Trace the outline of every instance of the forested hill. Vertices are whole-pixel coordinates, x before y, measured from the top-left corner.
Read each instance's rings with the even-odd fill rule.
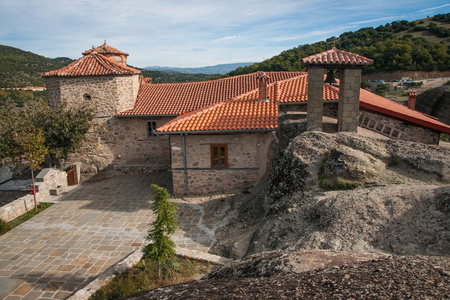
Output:
[[[61,68],[74,61],[69,58],[61,58],[51,59],[29,52],[24,51],[13,47],[0,45],[0,88],[9,88],[31,86],[45,86],[45,79],[40,76],[45,72]]]
[[[63,57],[53,59],[44,57],[39,55],[16,48],[8,46],[0,45],[0,88],[11,88],[31,86],[45,86],[45,80],[41,75],[45,72],[61,68],[69,64],[75,60]],[[168,73],[157,71],[140,70],[145,77],[152,77],[154,83],[173,82],[200,81],[212,79],[214,75],[196,74]]]
[[[285,51],[278,55],[264,61],[243,68],[239,68],[225,75],[230,76],[251,73],[257,71],[293,71],[306,70],[299,65],[301,58],[328,50],[334,46],[338,49],[358,54],[375,60],[374,65],[362,71],[365,73],[386,72],[401,70],[406,71],[431,71],[435,70],[444,71],[450,70],[450,12],[421,20],[410,22],[403,20],[381,25],[376,28],[369,27],[353,32],[346,32],[337,37],[332,37],[324,41],[304,45]]]

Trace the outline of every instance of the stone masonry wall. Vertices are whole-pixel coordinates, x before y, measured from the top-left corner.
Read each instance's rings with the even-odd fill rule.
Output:
[[[73,107],[78,107],[84,104],[95,106],[96,114],[93,127],[87,135],[87,140],[75,154],[71,154],[63,165],[67,166],[75,162],[82,162],[81,169],[84,179],[108,167],[120,170],[137,170],[166,169],[170,167],[170,157],[168,137],[147,137],[147,118],[121,118],[115,117],[116,113],[133,107],[139,88],[139,75],[128,75],[126,76],[90,76],[68,77],[47,77],[48,98],[52,107],[57,107],[62,101]],[[151,118],[160,126],[173,118]]]
[[[76,153],[69,155],[66,165],[79,161],[83,163],[81,167],[83,180],[101,170],[108,168],[112,168],[123,171],[140,171],[161,170],[168,169],[170,165],[169,136],[148,137],[147,132],[147,118],[124,118],[114,117],[112,118],[96,118],[94,126],[87,135],[87,141],[83,142],[82,146]],[[156,121],[156,126],[161,126],[173,118],[170,117],[151,118],[151,120]]]
[[[340,76],[339,98],[338,111],[338,131],[345,131],[356,132],[358,124],[359,102],[360,96],[361,74],[361,69],[341,69]]]
[[[96,109],[96,116],[113,116],[118,112],[133,107],[139,87],[139,75],[128,75],[126,76],[90,76],[68,77],[47,77],[47,89],[49,104],[53,107],[58,107],[62,102],[66,103],[71,107],[79,107],[83,105],[94,105]]]
[[[310,67],[308,70],[308,92],[307,115],[307,130],[311,131],[313,130],[318,131],[322,131],[323,104],[323,85],[324,69],[316,67]]]
[[[50,197],[50,190],[59,187],[63,189],[67,186],[66,172],[54,169],[43,169],[36,177],[35,185],[39,187],[39,191],[36,195],[36,199],[37,203],[44,202]],[[8,222],[14,219],[28,211],[34,207],[34,198],[32,194],[28,194],[1,207],[0,208],[0,219],[6,222]]]
[[[400,139],[403,140],[423,143],[430,144],[439,144],[439,133],[430,129],[429,129],[411,124],[407,124],[402,121],[382,115],[372,111],[362,110],[361,109],[361,113],[368,116],[371,119],[379,122],[379,126],[378,130],[380,130],[383,124],[387,125],[401,132]],[[359,124],[366,128],[370,127],[369,129],[376,124],[370,124],[368,118],[359,121],[366,124]],[[388,131],[382,134],[388,134]]]
[[[200,194],[238,190],[245,190],[250,188],[255,185],[260,178],[266,173],[270,159],[270,147],[275,138],[273,132],[267,133],[248,133],[213,135],[186,135],[186,142],[187,171],[188,187],[188,194]],[[173,189],[175,194],[185,194],[185,182],[183,148],[183,141],[181,135],[172,135],[170,139],[171,143],[172,163]],[[228,144],[228,169],[211,169],[210,148],[211,144]]]

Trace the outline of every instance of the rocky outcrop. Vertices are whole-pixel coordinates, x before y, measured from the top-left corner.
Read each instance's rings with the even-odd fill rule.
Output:
[[[442,122],[446,124],[450,125],[450,87],[449,85],[431,89],[423,92],[417,95],[416,106],[416,110],[424,113],[438,118]]]
[[[442,299],[450,297],[450,278],[447,271],[450,263],[448,258],[423,257],[419,256],[407,257],[391,256],[344,264],[331,265],[321,268],[308,271],[280,271],[243,274],[231,275],[227,267],[215,272],[214,279],[208,279],[166,287],[139,293],[126,299],[132,300],[151,299],[417,299]],[[244,261],[234,265],[237,269],[262,270],[258,257],[252,257],[250,262]],[[271,257],[273,266],[284,265],[286,260],[292,261],[299,257],[296,252],[286,255],[281,253],[278,257]]]
[[[449,212],[446,208],[450,203],[450,149],[442,147],[349,133],[330,134],[319,132],[306,132],[297,136],[274,162],[269,178],[254,193],[232,200],[235,211],[228,220],[229,224],[216,231],[217,243],[212,247],[216,254],[233,258],[280,249],[323,249],[353,252],[385,252],[395,254],[414,254],[447,255],[450,248],[450,223]],[[215,213],[206,209],[207,215]]]

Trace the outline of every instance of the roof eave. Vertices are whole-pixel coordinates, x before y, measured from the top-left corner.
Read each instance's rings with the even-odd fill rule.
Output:
[[[114,116],[121,117],[176,117],[180,115],[174,114],[142,114],[124,115],[117,114]]]
[[[340,64],[312,63],[303,63],[304,62],[301,63],[303,67],[312,68],[317,68],[334,69],[349,68],[356,69],[360,69],[365,68],[371,65],[372,64]]]
[[[365,108],[381,113],[401,119],[418,125],[439,131],[445,133],[450,134],[450,128],[437,124],[432,123],[410,116],[399,113],[395,111],[390,110],[367,103],[361,101],[360,104],[361,107]]]
[[[185,131],[165,132],[161,132],[155,131],[155,133],[159,135],[172,134],[192,134],[213,133],[231,133],[236,132],[240,133],[251,132],[262,132],[275,131],[279,128],[277,126],[276,128],[266,129],[244,129],[224,130],[214,130],[194,131]]]

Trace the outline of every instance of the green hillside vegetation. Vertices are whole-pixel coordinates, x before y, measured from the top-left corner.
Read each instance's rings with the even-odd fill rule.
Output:
[[[328,50],[334,46],[338,49],[355,53],[373,59],[375,64],[363,70],[363,73],[384,72],[401,70],[406,71],[450,71],[450,26],[449,22],[450,14],[444,14],[421,20],[410,22],[403,20],[381,25],[376,28],[370,27],[360,29],[354,32],[346,32],[337,37],[332,37],[326,40],[312,44],[302,45],[286,51],[265,61],[232,71],[224,76],[232,76],[260,71],[292,71],[307,70],[300,65],[301,58]]]
[[[15,89],[5,89],[0,91],[0,106],[5,104],[9,102],[13,102],[17,107],[24,107],[27,103],[36,102],[47,103],[47,92],[45,91],[17,90]]]
[[[202,81],[214,79],[219,77],[220,75],[195,74],[190,74],[174,72],[151,71],[143,69],[140,69],[144,77],[151,77],[153,83],[180,83],[187,82]]]
[[[0,45],[0,88],[12,88],[30,86],[45,86],[45,79],[40,76],[45,72],[61,68],[66,65],[72,62],[73,60],[69,58],[61,58],[51,59],[29,52],[28,52],[12,47]]]
[[[39,55],[16,48],[8,46],[0,45],[0,88],[17,88],[29,86],[36,86],[45,87],[45,80],[41,75],[45,72],[61,68],[73,62],[75,60],[65,57],[61,57],[53,59],[44,57]],[[191,74],[185,74],[174,72],[169,73],[158,71],[152,71],[142,70],[144,77],[152,77],[154,83],[201,81],[208,80],[216,77],[219,75]],[[12,95],[14,101],[19,100],[20,101],[21,95]],[[0,97],[5,97],[5,95],[0,95]]]

